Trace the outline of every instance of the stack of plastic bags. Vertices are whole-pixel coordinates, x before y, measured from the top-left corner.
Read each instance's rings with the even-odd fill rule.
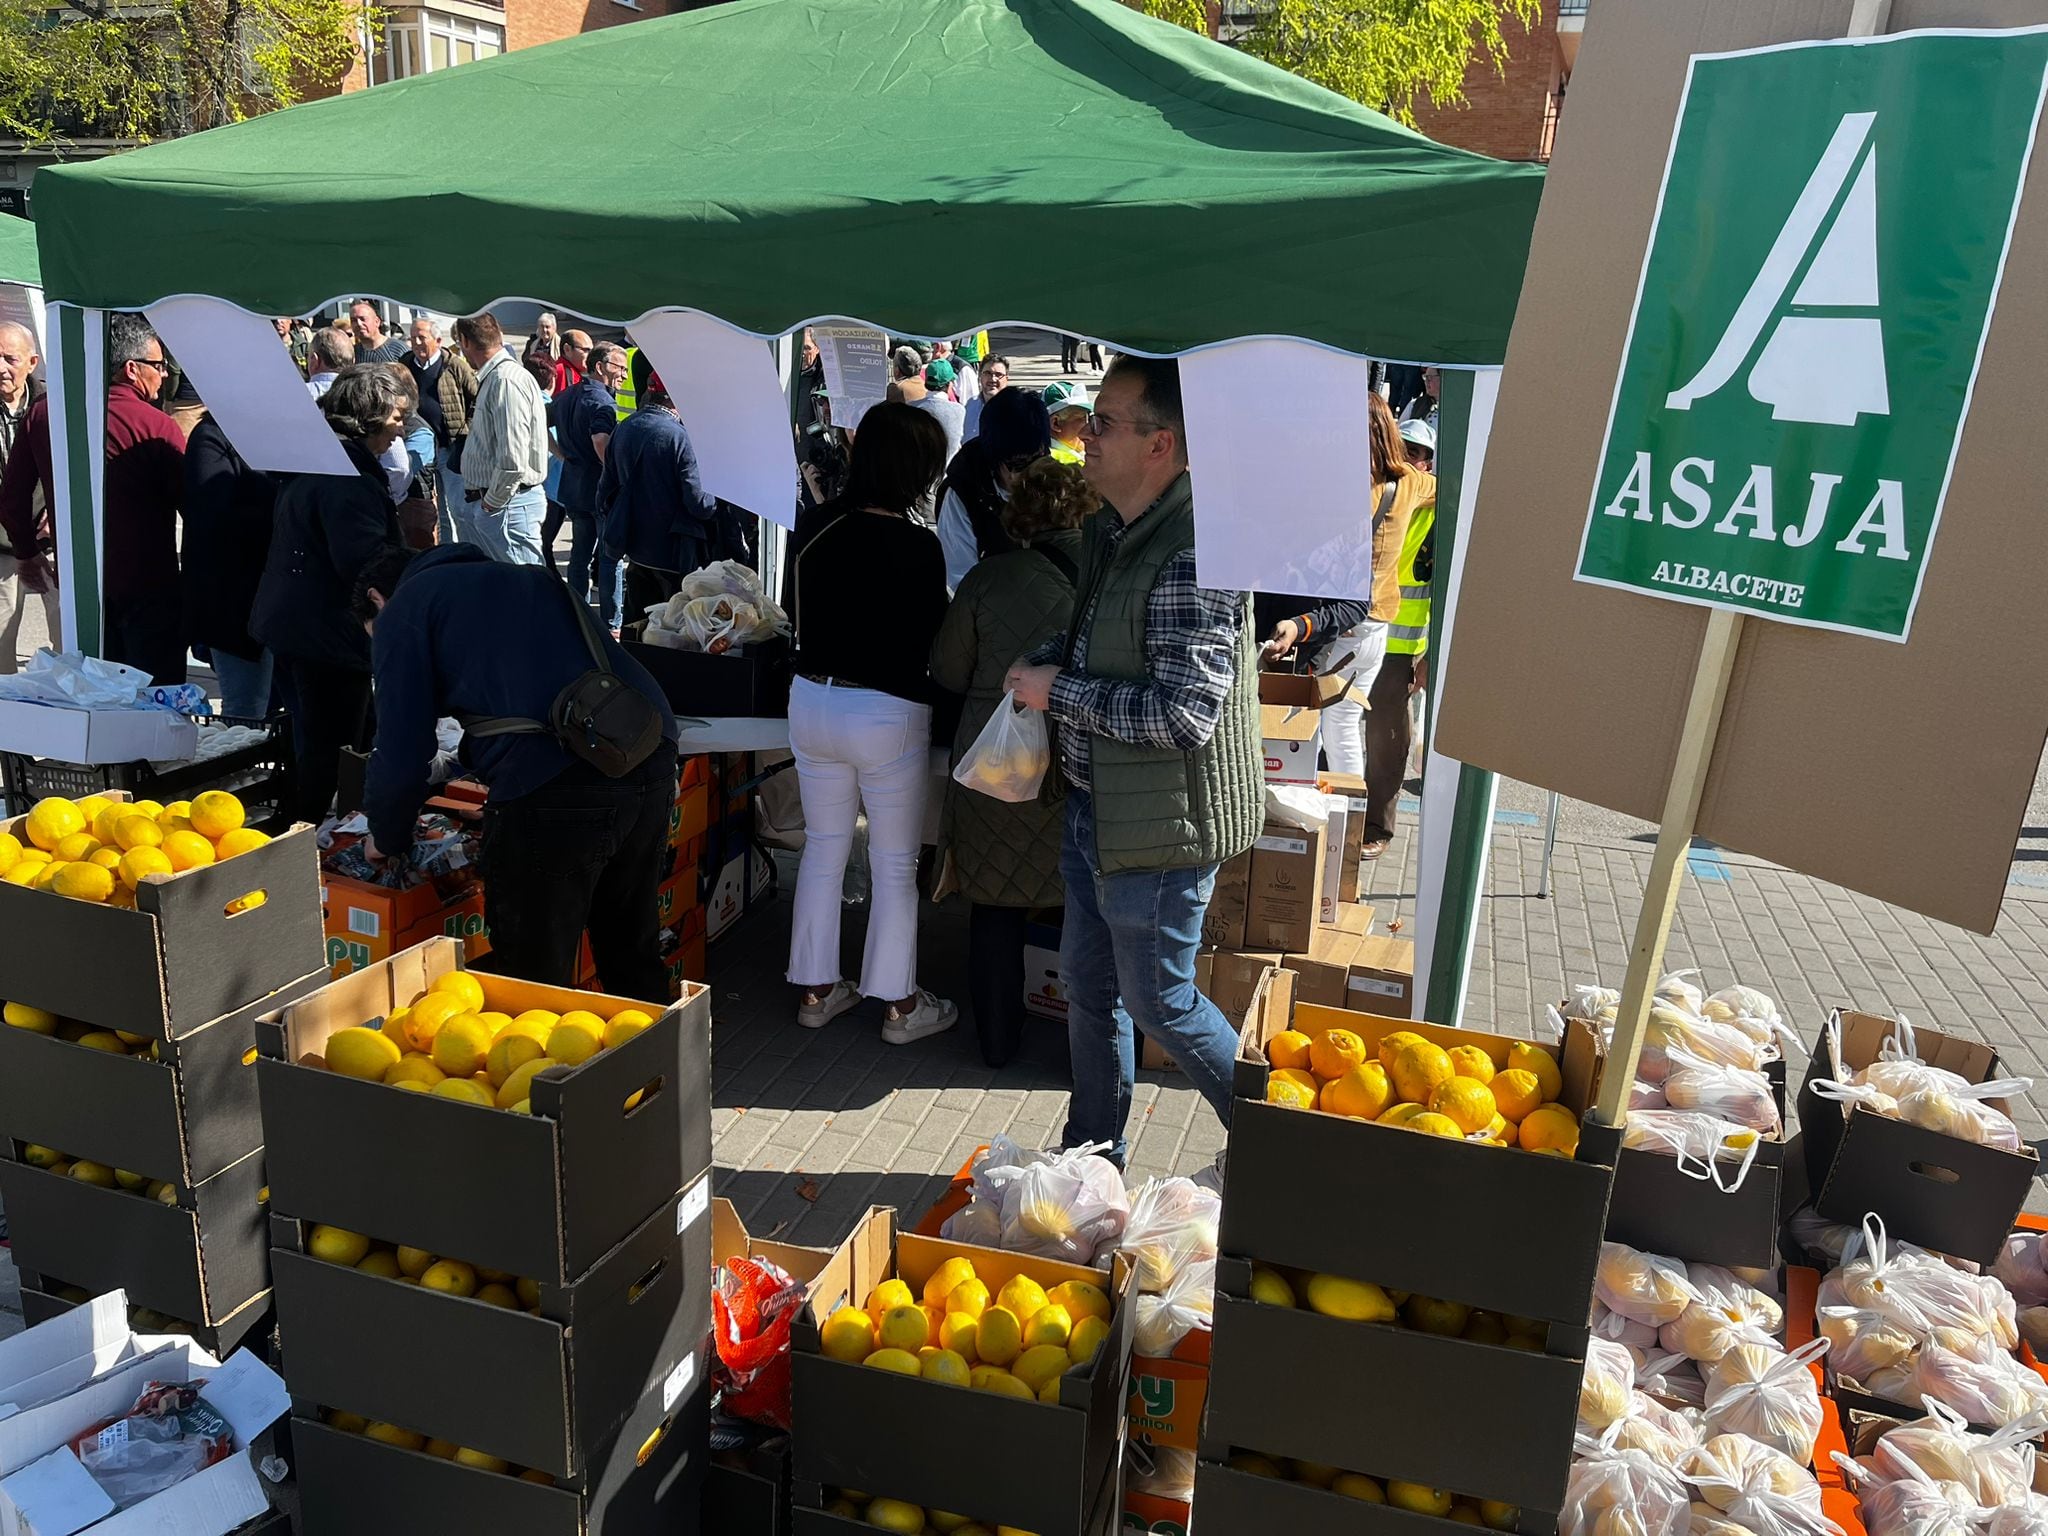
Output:
[[[1105,1263],[1122,1236],[1132,1208],[1119,1169],[1099,1155],[1106,1143],[1051,1153],[1026,1148],[999,1133],[971,1169],[972,1194],[968,1205],[947,1219],[942,1228],[944,1238],[1090,1267]]]
[[[645,643],[676,649],[718,653],[790,632],[786,612],[768,596],[755,571],[738,561],[719,561],[683,577],[676,595],[646,610]]]
[[[1875,1397],[1898,1403],[1937,1402],[1974,1424],[2003,1425],[2048,1407],[2048,1383],[2013,1355],[2020,1338],[2013,1295],[1999,1279],[1959,1269],[1941,1256],[1909,1244],[1888,1244],[1881,1220],[1872,1215],[1838,1267],[1823,1278],[1818,1295],[1818,1328],[1834,1349],[1831,1363],[1837,1377]]]
[[[1879,1059],[1862,1069],[1846,1071],[1842,1063],[1839,1012],[1830,1015],[1826,1036],[1837,1077],[1810,1079],[1808,1086],[1821,1097],[1834,1099],[1944,1135],[2014,1153],[2024,1152],[2026,1146],[2012,1118],[1986,1101],[2013,1097],[2030,1091],[2032,1079],[2012,1078],[1973,1084],[1953,1071],[1928,1065],[1918,1057],[1912,1025],[1901,1015],[1881,1048]]]
[[[1991,1271],[2012,1296],[2018,1309],[2017,1325],[2022,1338],[2040,1359],[2048,1359],[2048,1250],[2043,1249],[2042,1234],[2030,1231],[2011,1233]]]
[[[1927,1418],[1886,1430],[1868,1455],[1852,1460],[1838,1452],[1834,1455],[1857,1494],[1868,1536],[2048,1536],[2048,1500],[2032,1491],[2036,1453],[2032,1441],[2048,1427],[2048,1414],[2029,1414],[1990,1434],[1973,1433],[1957,1415],[1929,1402]]]
[[[1137,1354],[1154,1358],[1169,1355],[1188,1333],[1211,1328],[1221,1200],[1216,1191],[1186,1176],[1152,1180],[1136,1191],[1121,1248],[1134,1267],[1135,1306],[1134,1347]]]

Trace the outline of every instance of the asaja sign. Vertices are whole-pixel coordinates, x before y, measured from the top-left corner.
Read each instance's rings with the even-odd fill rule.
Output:
[[[1904,640],[1939,519],[2048,84],[2048,28],[2008,32],[1931,32],[1801,44],[1692,59],[1615,395],[1577,571],[1579,579],[1794,622]]]

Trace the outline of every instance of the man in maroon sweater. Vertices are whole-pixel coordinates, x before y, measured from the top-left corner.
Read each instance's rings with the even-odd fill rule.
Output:
[[[140,315],[115,314],[108,321],[110,381],[106,409],[106,462],[104,471],[103,656],[148,672],[159,685],[186,680],[186,644],[183,636],[177,546],[177,521],[183,482],[184,434],[155,403],[164,386],[167,364],[161,341]],[[0,523],[16,551],[49,551],[53,546],[50,522],[35,515],[34,491],[41,485],[46,506],[54,507],[47,397],[33,407],[0,474]],[[22,571],[26,583],[35,567],[25,561]]]

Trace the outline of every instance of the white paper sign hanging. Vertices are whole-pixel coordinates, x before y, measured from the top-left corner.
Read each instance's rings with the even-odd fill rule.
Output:
[[[798,478],[788,406],[770,344],[694,311],[658,311],[632,323],[630,337],[647,354],[675,403],[697,456],[706,491],[785,527],[793,527]]]
[[[147,318],[243,459],[254,468],[268,471],[350,475],[356,472],[270,321],[215,298],[189,296],[165,300],[146,309]]]

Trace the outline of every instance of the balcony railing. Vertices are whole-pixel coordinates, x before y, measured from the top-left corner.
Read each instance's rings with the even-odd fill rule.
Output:
[[[1559,9],[1559,19],[1570,18],[1583,18],[1587,13],[1589,0],[1560,0]]]

